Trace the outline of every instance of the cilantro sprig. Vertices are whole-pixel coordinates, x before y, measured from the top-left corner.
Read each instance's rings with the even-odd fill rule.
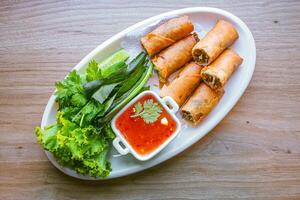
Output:
[[[145,122],[145,123],[149,124],[155,122],[159,117],[162,111],[162,107],[157,103],[152,100],[154,99],[149,99],[145,101],[144,102],[144,103],[139,102],[134,105],[134,115],[131,115],[132,118],[141,117],[142,117]]]

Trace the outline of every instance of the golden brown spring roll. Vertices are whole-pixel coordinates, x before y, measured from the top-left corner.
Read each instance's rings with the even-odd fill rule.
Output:
[[[162,97],[169,96],[173,98],[180,107],[181,107],[188,97],[189,96],[193,93],[194,89],[198,86],[201,80],[201,71],[203,67],[199,65],[194,62],[189,62],[191,63],[186,64],[180,72],[178,76],[168,85],[164,85],[160,92],[160,96]]]
[[[194,27],[191,21],[188,16],[183,16],[176,18],[172,19],[161,25],[154,30],[143,37],[141,38],[141,42],[144,47],[149,55],[152,56],[157,53],[161,51],[163,49],[173,44],[178,40],[183,38],[191,33],[194,29]]]
[[[181,110],[182,112],[183,118],[194,123],[198,123],[201,120],[208,114],[210,113],[212,109],[216,106],[222,96],[224,92],[225,91],[221,90],[217,91],[213,90],[204,83],[201,83],[191,96],[183,106]]]
[[[243,60],[237,53],[230,49],[226,49],[216,60],[209,65],[204,68],[201,73],[202,74],[202,78],[207,85],[213,89],[217,90],[223,87],[226,83],[232,74],[242,62]]]
[[[194,60],[200,64],[204,64],[205,65],[209,64],[213,61],[227,48],[234,43],[234,42],[238,37],[238,33],[235,28],[232,24],[228,22],[223,20],[219,20],[213,28],[206,34],[204,38],[195,45],[192,51],[193,56]]]
[[[159,77],[160,82],[164,83],[167,82],[167,78],[174,72],[180,68],[185,64],[192,60],[192,55],[191,50],[198,40],[196,33],[195,33],[186,37],[164,50],[153,58],[152,61],[156,70],[157,70]]]

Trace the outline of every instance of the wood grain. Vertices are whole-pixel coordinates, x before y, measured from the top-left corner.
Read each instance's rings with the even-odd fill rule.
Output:
[[[151,199],[273,199],[300,199],[300,33],[300,1],[182,1],[178,0],[158,1],[113,1],[51,1],[47,2],[37,1],[1,1],[0,8],[0,199],[6,200],[15,199]],[[66,176],[53,167],[35,141],[34,127],[39,125],[45,105],[54,88],[53,83],[63,78],[71,68],[96,46],[116,33],[137,22],[157,14],[175,9],[193,6],[209,6],[222,8],[235,14],[245,21],[254,35],[257,47],[257,61],[255,73],[247,91],[227,117],[206,137],[178,156],[158,166],[140,173],[115,180],[99,182],[80,181]]]

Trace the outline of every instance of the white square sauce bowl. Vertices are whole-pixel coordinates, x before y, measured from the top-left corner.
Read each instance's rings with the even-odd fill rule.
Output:
[[[118,152],[122,155],[126,155],[126,154],[130,153],[137,159],[143,161],[149,160],[157,154],[171,142],[178,134],[181,128],[181,126],[180,122],[176,116],[176,112],[178,111],[179,107],[175,101],[170,97],[169,96],[162,98],[161,98],[154,92],[150,91],[146,91],[141,93],[133,99],[121,110],[118,113],[113,119],[111,123],[112,124],[112,128],[116,135],[116,137],[113,141],[113,145]],[[144,154],[138,153],[124,136],[122,132],[117,127],[116,123],[118,118],[129,108],[134,104],[138,102],[138,101],[146,95],[147,95],[151,96],[151,98],[155,99],[160,106],[166,111],[170,118],[172,118],[175,123],[176,123],[176,127],[172,134],[156,148],[152,151],[148,153]],[[136,130],[136,134],[146,134],[142,132],[138,132],[140,130]]]

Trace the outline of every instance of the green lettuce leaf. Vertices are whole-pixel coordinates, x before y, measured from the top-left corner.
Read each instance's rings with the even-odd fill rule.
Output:
[[[58,142],[56,138],[56,135],[59,128],[57,124],[53,124],[53,125],[46,127],[43,132],[40,127],[37,127],[35,130],[37,138],[37,141],[41,144],[42,144],[45,149],[48,150],[56,151],[58,147]]]
[[[82,174],[87,174],[90,176],[99,176],[100,173],[101,175],[101,177],[107,177],[109,174],[111,170],[111,165],[106,159],[106,158],[108,150],[107,147],[105,150],[93,157],[88,159],[86,159],[76,167],[75,168],[76,171]]]
[[[114,134],[106,131],[111,131],[109,126],[101,130],[101,134],[97,132],[96,128],[91,125],[82,128],[75,123],[63,117],[65,113],[59,112],[57,117],[58,119],[56,124],[47,127],[43,130],[40,128],[36,128],[36,133],[38,141],[49,152],[53,153],[57,160],[61,165],[70,167],[74,169],[79,173],[88,174],[91,176],[97,176],[104,177],[108,176],[111,169],[111,167],[106,157],[110,142],[114,138]]]

